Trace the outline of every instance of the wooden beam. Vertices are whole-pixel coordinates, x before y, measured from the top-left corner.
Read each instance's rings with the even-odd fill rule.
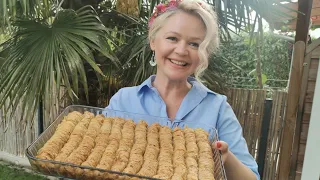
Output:
[[[286,27],[287,25],[289,29],[294,30],[295,30],[297,22],[295,21],[297,20],[293,20],[293,21],[287,24]],[[314,21],[312,21],[312,25],[320,25],[320,21],[318,17],[318,19]]]
[[[302,129],[302,125],[305,101],[305,97],[307,89],[310,64],[311,60],[312,52],[308,54],[307,54],[304,59],[304,63],[302,77],[301,82],[302,80],[298,107],[297,118],[294,137],[294,142],[292,150],[292,155],[291,162],[290,173],[289,177],[295,180],[298,161],[298,156],[300,141],[300,137]]]
[[[304,104],[304,96],[305,92],[306,84],[304,89],[304,83],[301,81],[308,81],[308,78],[303,78],[303,70],[307,71],[310,69],[303,69],[303,65],[305,61],[305,58],[310,58],[305,56],[303,60],[299,62],[300,74],[299,75],[301,78],[299,82],[300,86],[299,87],[300,96],[299,94],[298,108],[296,110],[296,115],[295,128],[296,126],[293,136],[294,136],[292,150],[291,164],[290,169],[289,178],[291,179],[295,179],[296,173],[297,163],[298,151],[299,149],[302,119],[303,110]],[[295,41],[304,41],[307,45],[307,37],[309,33],[310,18],[312,14],[312,6],[315,6],[313,2],[313,0],[299,0],[299,4],[298,11],[299,11],[305,14],[306,15],[303,15],[299,13],[298,16],[296,28],[296,34]],[[305,55],[305,51],[304,49],[304,53]],[[300,93],[304,93],[303,95]],[[310,63],[310,60],[306,60],[309,61]]]
[[[298,13],[296,29],[296,32],[295,41],[302,41],[306,43],[307,38],[308,34],[310,21],[312,6],[313,0],[299,0],[298,3],[299,4],[298,11],[303,13]]]
[[[282,6],[286,6],[288,8],[298,10],[299,2],[298,3],[296,2],[289,2],[291,3],[283,4],[282,5]],[[315,8],[320,7],[320,1],[318,0],[316,0],[312,2],[312,8]],[[291,11],[287,9],[285,9],[287,8],[279,7],[281,8],[285,11]]]
[[[303,63],[304,61],[306,44],[309,28],[310,18],[313,0],[298,0],[298,11],[303,12],[298,14],[298,16],[296,28],[296,32],[294,48],[289,83],[288,96],[287,103],[286,114],[283,132],[283,142],[281,146],[281,150],[279,166],[280,169],[278,179],[289,179],[289,175],[290,173],[292,149],[294,141],[294,137],[295,129],[297,122],[297,114],[299,102],[299,96],[301,92],[301,86]]]
[[[289,13],[289,9],[288,12],[284,12],[289,16],[284,16],[274,15],[272,19],[272,21],[279,22],[288,20],[288,21],[292,20],[296,20],[297,16],[297,12],[291,11]],[[311,11],[311,16],[310,14],[311,19],[315,20],[319,19],[320,13],[320,7],[313,7]]]
[[[287,103],[286,113],[283,131],[283,138],[281,146],[281,150],[279,162],[279,175],[278,179],[284,179],[288,180],[290,171],[291,163],[290,165],[291,160],[292,148],[293,143],[296,120],[297,109],[299,100],[301,80],[301,74],[302,74],[301,70],[303,65],[302,64],[304,57],[305,47],[305,43],[301,41],[294,43],[293,59],[292,60],[291,74],[290,76],[289,85]]]
[[[287,16],[275,15],[271,16],[270,21],[275,24],[278,24],[278,26],[282,26],[284,25],[289,27],[289,29],[295,30],[297,22],[297,12],[295,11],[298,11],[298,3],[291,3],[293,2],[289,3],[280,5],[275,5],[276,9],[277,8],[283,13],[287,14]],[[320,0],[314,0],[312,6],[311,14],[310,16],[313,21],[312,25],[318,25],[320,24],[319,19],[320,21]],[[286,8],[282,7],[285,6]]]

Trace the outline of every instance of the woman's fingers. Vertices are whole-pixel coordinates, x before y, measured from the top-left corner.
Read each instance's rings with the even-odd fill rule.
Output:
[[[215,148],[219,150],[223,153],[226,153],[228,150],[228,144],[226,142],[222,141],[216,141],[215,144]]]
[[[228,155],[229,150],[228,149],[228,144],[226,142],[222,141],[215,141],[217,142],[213,143],[213,148],[221,151],[222,155],[223,164],[225,162]]]

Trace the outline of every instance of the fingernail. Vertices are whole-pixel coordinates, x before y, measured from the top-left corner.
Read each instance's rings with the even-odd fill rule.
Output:
[[[217,148],[220,148],[221,147],[221,143],[219,142],[217,142]]]

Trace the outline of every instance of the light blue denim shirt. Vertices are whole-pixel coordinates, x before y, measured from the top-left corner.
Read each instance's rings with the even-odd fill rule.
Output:
[[[188,82],[193,85],[192,87],[183,100],[176,115],[175,121],[170,121],[167,115],[166,109],[166,105],[160,96],[156,88],[152,86],[152,82],[156,76],[153,75],[141,84],[138,86],[122,88],[111,98],[110,103],[106,109],[149,115],[163,118],[148,119],[144,119],[150,124],[156,121],[162,125],[166,125],[172,128],[177,127],[175,126],[182,127],[187,126],[193,128],[199,127],[205,129],[212,135],[212,129],[217,129],[219,139],[228,143],[229,149],[239,160],[253,171],[257,175],[257,179],[260,179],[257,164],[252,156],[249,154],[246,142],[242,135],[242,129],[231,107],[227,102],[226,96],[218,94],[210,90],[202,84],[198,82],[192,77],[188,78]]]

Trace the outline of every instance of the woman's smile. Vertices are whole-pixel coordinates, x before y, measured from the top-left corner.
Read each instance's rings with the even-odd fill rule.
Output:
[[[183,61],[176,60],[168,58],[169,61],[173,64],[180,67],[184,67],[189,65],[189,64]]]

